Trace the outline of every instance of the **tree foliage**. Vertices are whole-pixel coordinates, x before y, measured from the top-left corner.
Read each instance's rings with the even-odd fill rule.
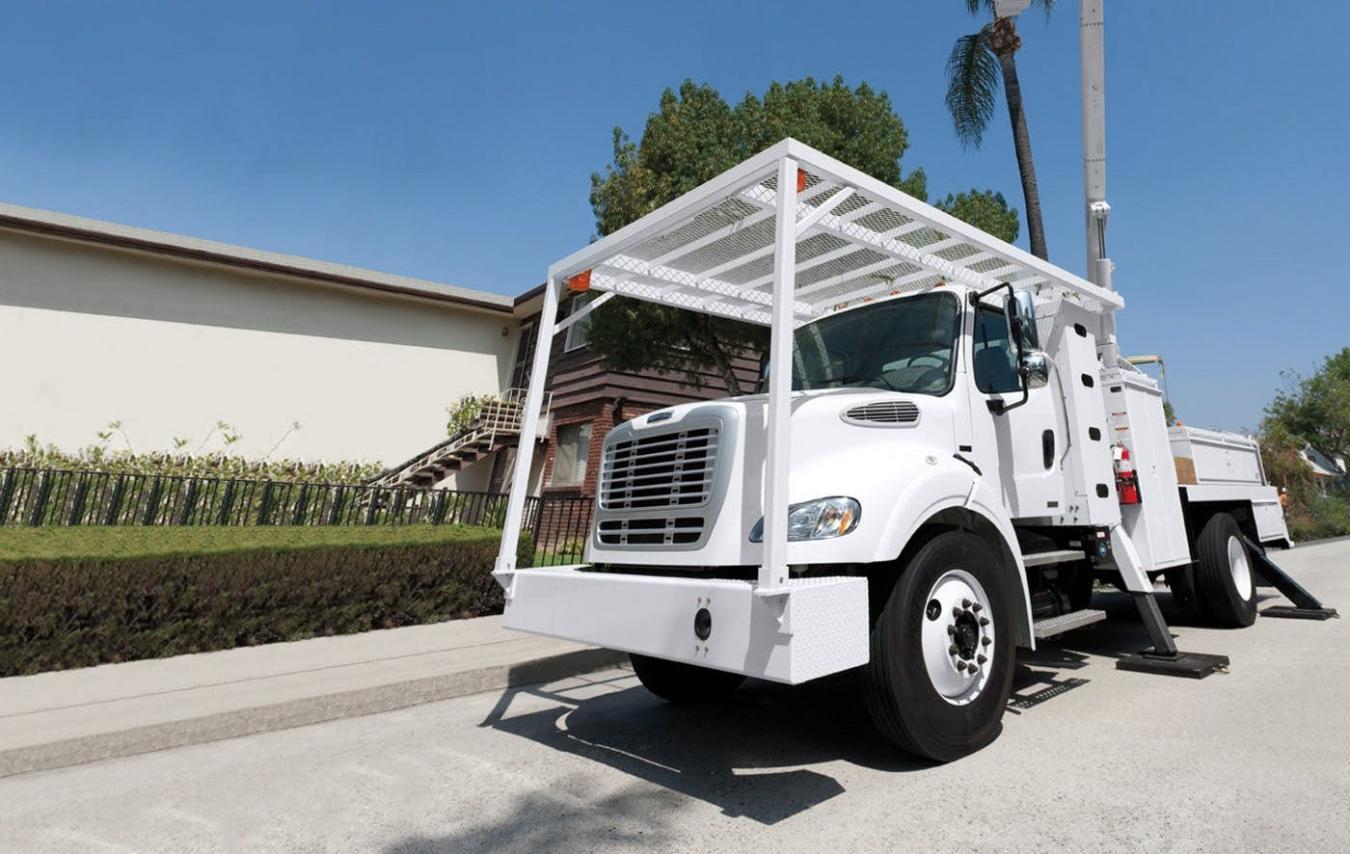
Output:
[[[1350,534],[1350,499],[1343,495],[1323,495],[1310,468],[1300,453],[1308,443],[1331,457],[1350,457],[1350,350],[1349,346],[1328,357],[1313,375],[1286,374],[1289,383],[1266,408],[1261,428],[1262,457],[1267,479],[1288,491],[1289,501],[1286,517],[1295,538],[1322,537]]]
[[[949,195],[935,202],[936,207],[1009,243],[1013,242],[1019,233],[1020,219],[1017,209],[1009,207],[1002,193],[989,190],[972,190]]]
[[[1266,424],[1278,424],[1294,436],[1300,437],[1325,453],[1335,456],[1350,456],[1350,346],[1325,359],[1319,369],[1311,376],[1288,374],[1289,387],[1279,392],[1266,410]]]
[[[613,160],[602,174],[593,174],[590,198],[599,235],[608,235],[790,135],[924,201],[928,195],[924,170],[903,171],[901,161],[909,143],[906,129],[887,95],[863,83],[850,88],[840,76],[827,84],[809,78],[771,85],[762,97],[749,93],[733,107],[712,87],[687,80],[676,90],[663,91],[658,110],[649,116],[639,142],[634,142],[620,127],[613,130]],[[766,328],[653,304],[617,299],[590,316],[589,344],[612,370],[681,370],[695,385],[708,373],[720,375],[733,395],[745,392],[731,367],[737,354],[762,352],[768,342]],[[953,215],[979,217],[971,222],[1007,239],[1007,212],[1002,195],[973,191],[948,197]],[[1015,237],[1016,212],[1011,212]]]

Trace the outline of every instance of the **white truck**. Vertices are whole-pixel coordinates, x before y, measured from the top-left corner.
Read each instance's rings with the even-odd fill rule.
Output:
[[[849,668],[862,668],[866,699],[881,734],[908,751],[941,762],[967,754],[994,739],[1010,693],[1016,649],[1106,618],[1090,606],[1094,582],[1108,580],[1133,596],[1151,640],[1151,651],[1121,658],[1122,666],[1200,676],[1227,665],[1226,657],[1178,653],[1153,596],[1165,579],[1183,605],[1219,626],[1252,624],[1258,583],[1275,583],[1309,617],[1321,606],[1264,557],[1264,544],[1289,544],[1276,489],[1265,482],[1255,444],[1244,437],[1167,426],[1157,384],[1119,356],[1113,330],[1120,294],[1041,261],[790,138],[550,269],[518,460],[495,574],[506,591],[505,626],[630,652],[636,675],[651,692],[674,702],[716,699],[748,677],[796,684]],[[644,299],[770,326],[771,341],[766,393],[663,409],[619,425],[606,438],[585,565],[526,569],[513,564],[551,336],[583,315],[557,320],[558,295],[563,287],[599,291],[591,310],[614,298]]]

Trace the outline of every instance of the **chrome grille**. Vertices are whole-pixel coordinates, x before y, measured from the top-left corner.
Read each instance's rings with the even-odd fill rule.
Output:
[[[895,425],[905,426],[917,423],[919,416],[919,409],[914,403],[907,401],[879,401],[850,408],[843,413],[844,420],[852,422],[864,422],[872,424]]]
[[[716,427],[708,426],[635,437],[616,442],[605,448],[601,476],[600,505],[602,510],[633,510],[694,507],[706,504],[711,497],[716,469],[719,433]]]
[[[613,546],[642,545],[688,545],[698,543],[704,533],[705,521],[701,516],[640,519],[619,519],[600,521],[597,536],[601,544]]]

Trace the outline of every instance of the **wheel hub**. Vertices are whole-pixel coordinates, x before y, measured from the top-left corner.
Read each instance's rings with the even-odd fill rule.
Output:
[[[994,625],[987,595],[975,577],[964,570],[954,569],[946,572],[934,583],[924,610],[922,642],[925,667],[934,689],[949,703],[961,705],[971,702],[983,689],[989,674],[988,663],[995,645]]]
[[[1238,596],[1245,601],[1251,598],[1253,591],[1253,584],[1249,558],[1245,544],[1236,536],[1230,536],[1227,543],[1227,554],[1230,570]]]

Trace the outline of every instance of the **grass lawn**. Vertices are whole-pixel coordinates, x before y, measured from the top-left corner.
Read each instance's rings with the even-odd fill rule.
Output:
[[[0,528],[0,561],[44,559],[50,560],[218,553],[257,549],[300,549],[318,546],[393,546],[449,543],[467,541],[481,542],[499,534],[495,529],[452,525],[409,525],[401,526],[339,527],[252,526],[224,527],[206,526],[160,527],[153,526]]]

